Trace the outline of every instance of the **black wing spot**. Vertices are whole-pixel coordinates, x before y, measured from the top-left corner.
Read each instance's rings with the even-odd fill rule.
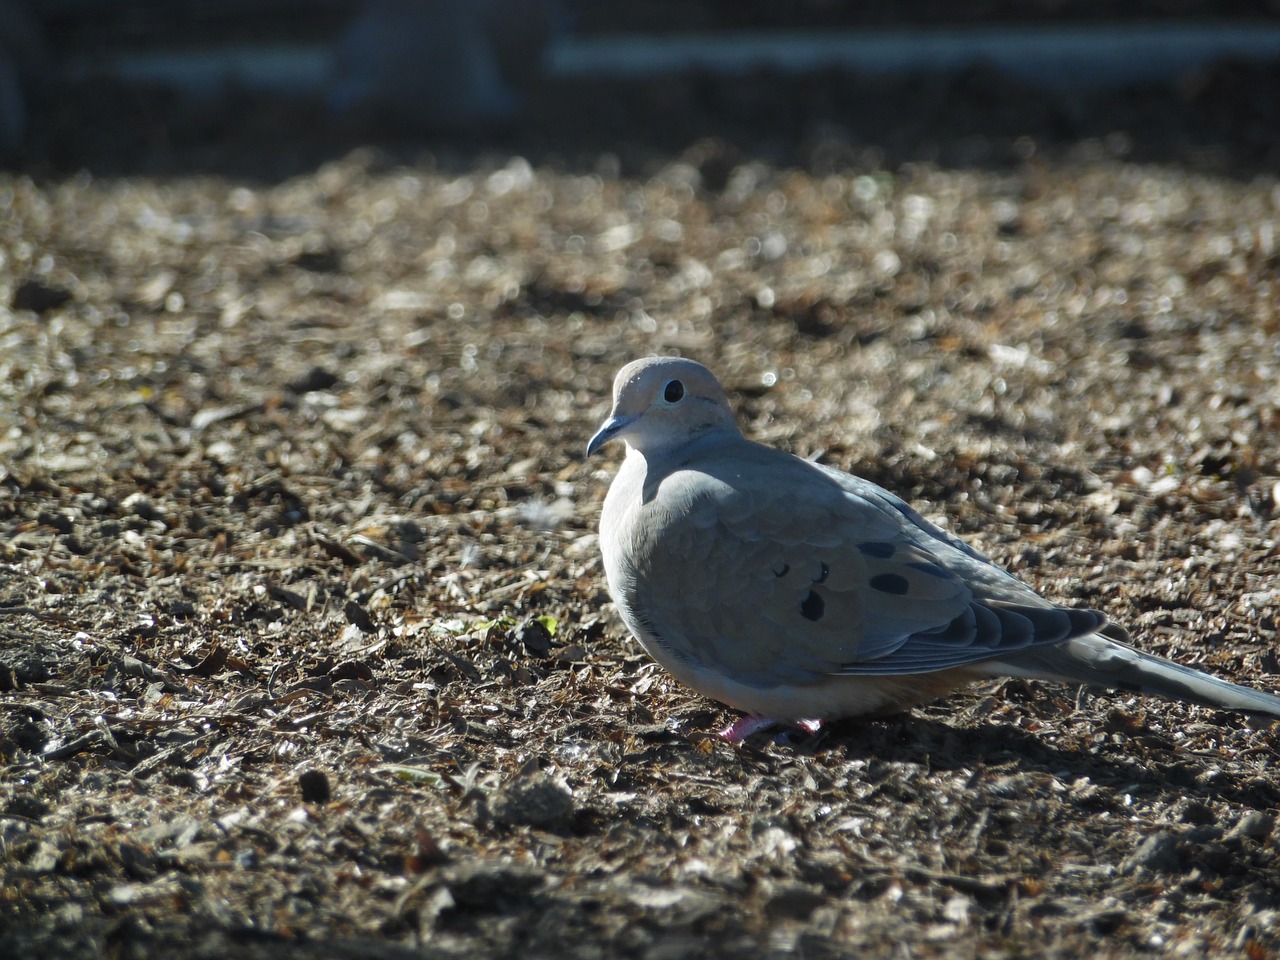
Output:
[[[893,556],[896,549],[894,544],[887,542],[865,542],[858,544],[857,549],[865,555],[879,559],[888,559]]]
[[[826,581],[829,575],[829,566],[823,561],[820,565],[820,574],[812,581],[815,583],[822,583]]]
[[[879,574],[870,579],[869,584],[873,589],[883,592],[896,595],[905,595],[909,589],[909,581],[904,577],[897,574]]]
[[[786,576],[790,569],[789,564],[784,562],[777,566],[771,568],[775,577],[780,578]]]
[[[825,603],[820,594],[813,590],[810,590],[800,604],[800,612],[805,618],[815,622],[819,620],[823,615],[825,607]]]

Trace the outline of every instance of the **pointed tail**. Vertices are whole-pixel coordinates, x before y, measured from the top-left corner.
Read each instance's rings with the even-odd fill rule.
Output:
[[[1280,719],[1280,696],[1231,683],[1189,667],[1141,652],[1129,646],[1097,634],[1070,640],[1058,645],[1032,651],[999,663],[1014,676],[1063,681],[1150,694],[1210,707],[1263,715]]]

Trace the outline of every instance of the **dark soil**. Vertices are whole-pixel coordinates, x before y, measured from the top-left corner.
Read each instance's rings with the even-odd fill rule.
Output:
[[[760,735],[735,748],[713,737],[729,712],[676,685],[624,634],[605,595],[594,528],[616,455],[583,462],[617,367],[645,353],[678,352],[707,361],[729,386],[749,435],[886,484],[1057,600],[1104,608],[1145,648],[1257,687],[1280,688],[1277,636],[1280,605],[1280,183],[1266,165],[1278,148],[1270,74],[1227,67],[1177,91],[1120,94],[1072,127],[1045,126],[1036,97],[980,74],[898,91],[894,103],[972,119],[932,131],[911,111],[840,129],[779,118],[821,85],[756,86],[758,131],[699,78],[672,79],[669,125],[653,89],[595,90],[581,110],[614,123],[574,139],[569,106],[547,107],[559,124],[515,130],[499,145],[394,146],[330,155],[296,115],[229,136],[230,121],[180,135],[157,113],[151,154],[121,135],[137,115],[102,113],[75,154],[68,124],[27,169],[0,176],[0,381],[0,955],[18,957],[1280,957],[1280,781],[1275,730],[1184,704],[1017,682],[988,685],[895,719],[840,724],[814,738]]]

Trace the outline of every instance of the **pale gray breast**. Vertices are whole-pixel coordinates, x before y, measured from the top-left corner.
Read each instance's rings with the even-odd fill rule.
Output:
[[[601,516],[600,533],[601,549],[609,592],[625,625],[655,658],[669,666],[674,662],[698,663],[679,618],[680,604],[671,604],[670,590],[659,589],[667,602],[654,594],[655,583],[662,583],[666,578],[656,574],[655,565],[667,566],[671,535],[683,523],[680,495],[672,496],[669,488],[639,453],[630,452],[607,494]]]

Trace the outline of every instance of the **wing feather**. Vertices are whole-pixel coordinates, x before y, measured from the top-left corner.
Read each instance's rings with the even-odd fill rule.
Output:
[[[1052,605],[962,542],[928,523],[905,503],[877,486],[736,437],[728,449],[696,449],[665,477],[646,477],[644,503],[627,517],[630,544],[627,604],[640,612],[670,654],[727,672],[739,681],[758,686],[810,682],[831,674],[902,675],[925,673],[1000,658],[1096,631],[1105,621],[1101,614]]]

